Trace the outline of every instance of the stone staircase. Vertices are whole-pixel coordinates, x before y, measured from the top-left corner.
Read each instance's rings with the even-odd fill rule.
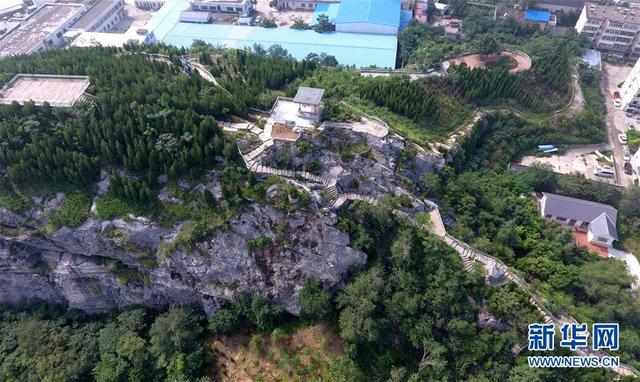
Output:
[[[469,271],[473,266],[473,262],[479,262],[488,270],[494,267],[500,267],[505,273],[507,280],[513,282],[525,293],[529,296],[529,302],[539,311],[543,318],[544,323],[549,324],[553,324],[559,327],[568,323],[578,323],[573,317],[557,316],[547,309],[543,302],[534,292],[530,290],[526,282],[510,270],[507,265],[501,262],[500,260],[474,248],[463,242],[447,234],[443,237],[443,241],[459,253],[463,261],[465,270]],[[625,364],[621,364],[617,367],[611,369],[621,375],[640,376],[640,372],[631,366]],[[601,358],[607,355],[603,352],[598,352],[587,349],[580,349],[576,351],[579,355],[586,356],[594,356]]]

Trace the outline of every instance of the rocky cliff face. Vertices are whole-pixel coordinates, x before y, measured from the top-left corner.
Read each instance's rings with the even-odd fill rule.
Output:
[[[285,214],[271,208],[253,205],[250,209],[228,224],[228,229],[219,231],[207,240],[199,243],[191,251],[177,250],[162,256],[161,246],[173,239],[181,227],[165,229],[143,219],[102,221],[92,218],[76,229],[63,228],[49,234],[3,234],[0,239],[0,303],[16,305],[35,299],[67,304],[71,307],[94,313],[136,305],[160,308],[169,305],[199,304],[208,313],[213,312],[225,301],[244,291],[261,294],[274,302],[281,304],[291,313],[298,314],[300,310],[297,297],[305,278],[312,277],[321,280],[326,288],[340,288],[349,268],[363,266],[367,260],[365,254],[350,248],[348,235],[332,226],[332,219],[315,210],[301,211]],[[22,223],[22,217],[0,210],[0,221],[7,228]],[[262,236],[272,238],[269,246],[250,250],[247,242]]]

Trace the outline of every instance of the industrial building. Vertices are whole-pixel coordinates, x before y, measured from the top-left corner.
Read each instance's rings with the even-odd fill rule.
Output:
[[[627,8],[609,5],[603,5],[591,3],[586,3],[576,24],[576,31],[590,38],[593,48],[612,56],[620,58],[627,58],[635,60],[640,57],[640,46],[639,42],[640,38],[639,34],[640,30],[640,16],[639,11],[632,8]]]
[[[535,2],[536,8],[545,9],[554,12],[563,12],[565,13],[580,12],[583,8],[586,2],[585,0],[541,0]]]
[[[252,6],[251,0],[190,0],[191,6],[191,10],[195,11],[199,11],[219,13],[229,13],[248,14]]]
[[[397,35],[399,30],[401,14],[401,0],[342,0],[335,20],[336,32],[391,35]]]
[[[273,45],[278,45],[287,50],[294,58],[303,59],[310,53],[334,55],[340,64],[359,67],[376,66],[382,68],[391,68],[395,67],[397,47],[397,36],[349,33],[318,33],[312,30],[300,30],[229,25],[179,23],[162,38],[162,42],[179,47],[190,47],[196,39],[217,46],[241,49],[250,48],[255,44],[268,48]]]
[[[64,42],[62,36],[84,13],[86,9],[84,6],[76,4],[45,4],[26,17],[21,19],[12,19],[12,22],[7,24],[8,28],[4,35],[0,35],[0,57],[33,53],[49,47],[54,47],[61,46]]]
[[[340,3],[340,0],[274,0],[273,5],[279,9],[286,10],[302,10],[315,11],[319,5],[324,5]]]
[[[3,0],[0,5],[0,18],[4,18],[12,15],[19,12],[23,12],[26,8],[22,0]]]
[[[108,32],[125,17],[124,4],[124,0],[98,0],[74,23],[70,30],[79,30],[89,32]]]
[[[71,76],[32,74],[17,74],[5,85],[0,90],[0,104],[9,104],[15,102],[22,104],[29,101],[33,101],[37,105],[42,105],[46,102],[52,106],[57,107],[71,107],[83,96],[85,91],[90,84],[88,76]]]
[[[157,10],[161,8],[161,7],[165,5],[167,0],[135,0],[134,3],[135,7],[146,10]]]

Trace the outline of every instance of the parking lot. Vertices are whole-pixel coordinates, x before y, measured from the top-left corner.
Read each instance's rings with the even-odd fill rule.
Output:
[[[613,149],[617,184],[627,187],[633,184],[637,174],[627,175],[624,171],[624,165],[623,150],[628,147],[620,143],[618,137],[619,133],[626,133],[627,129],[627,123],[632,123],[638,127],[640,122],[633,118],[627,117],[622,109],[614,106],[613,101],[613,93],[621,90],[617,86],[624,81],[631,70],[631,67],[614,65],[609,63],[604,63],[602,72],[601,85],[605,99],[605,103],[607,111],[606,120],[606,124],[609,135],[609,142]]]
[[[596,168],[606,166],[613,166],[607,160],[600,158],[595,154],[595,150],[599,150],[602,154],[611,149],[609,145],[606,144],[602,145],[593,145],[575,146],[568,149],[561,155],[552,155],[538,156],[532,155],[523,157],[520,163],[529,166],[536,163],[543,164],[551,166],[554,172],[565,174],[576,172],[583,174],[587,178],[604,182],[611,183],[616,181],[612,178],[606,178],[594,175]]]

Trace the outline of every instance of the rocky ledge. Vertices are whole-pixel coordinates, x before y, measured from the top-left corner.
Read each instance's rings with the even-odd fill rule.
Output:
[[[1,235],[0,243],[0,304],[19,305],[33,299],[63,304],[91,313],[103,312],[133,305],[161,308],[170,305],[198,304],[209,314],[241,292],[257,293],[282,306],[292,314],[299,314],[298,294],[305,279],[311,277],[319,279],[327,289],[340,288],[350,268],[364,266],[367,255],[349,247],[349,236],[332,226],[332,219],[316,210],[302,210],[286,214],[267,206],[252,205],[249,209],[230,222],[227,229],[218,231],[207,240],[199,242],[190,250],[162,251],[162,247],[174,240],[182,226],[166,229],[144,219],[133,218],[102,221],[92,218],[76,229],[63,228],[49,234]],[[13,226],[20,218],[5,211],[0,214],[5,226]]]

